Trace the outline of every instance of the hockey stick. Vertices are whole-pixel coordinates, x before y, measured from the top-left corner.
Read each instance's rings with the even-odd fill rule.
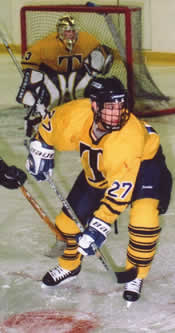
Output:
[[[61,234],[51,221],[50,219],[43,210],[32,196],[24,186],[20,186],[20,189],[24,196],[29,202],[35,210],[39,215],[43,221],[47,224],[52,232],[56,235],[57,239],[62,240],[60,241],[65,241],[62,235]]]
[[[108,257],[108,262],[109,262],[113,272],[114,273],[118,283],[125,283],[130,281],[136,278],[137,274],[137,269],[134,267],[128,270],[120,271],[119,272],[120,268],[115,265],[112,258],[111,257],[108,252],[106,247],[103,246],[104,251],[106,252],[106,256]],[[84,229],[84,227],[83,226],[76,215],[68,201],[66,200],[60,191],[59,191],[51,177],[47,177],[47,180],[51,188],[53,189],[57,196],[69,213],[71,217],[75,222],[79,228],[82,233]],[[106,261],[106,259],[101,249],[94,248],[95,252],[95,253],[98,258],[102,263],[106,270],[109,271],[110,269]],[[114,270],[117,269],[116,271]]]

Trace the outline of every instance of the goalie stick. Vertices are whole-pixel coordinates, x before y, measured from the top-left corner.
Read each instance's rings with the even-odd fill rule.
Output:
[[[113,272],[114,273],[118,283],[124,283],[129,282],[133,280],[137,277],[137,269],[138,268],[134,267],[128,270],[120,271],[122,267],[119,267],[115,264],[106,247],[103,244],[103,249],[105,253],[105,256],[103,253],[102,249],[95,248],[94,250],[96,251],[95,253],[98,258],[102,263],[106,270],[108,271],[111,269],[106,261],[106,257],[108,257],[108,261],[110,265]],[[56,194],[58,198],[62,203],[63,205],[68,211],[71,217],[75,222],[79,228],[81,232],[85,231],[83,226],[76,215],[68,201],[66,200],[60,191],[59,191],[51,177],[46,177],[49,184]]]
[[[10,47],[7,41],[4,36],[4,35],[0,29],[0,37],[2,41],[10,56],[13,61],[13,62],[17,68],[18,71],[21,76],[22,78],[23,76],[23,74],[22,69],[19,64]]]

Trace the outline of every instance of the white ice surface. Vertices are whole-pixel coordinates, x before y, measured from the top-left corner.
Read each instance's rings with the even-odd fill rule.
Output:
[[[145,282],[141,299],[127,310],[125,302],[122,298],[123,286],[116,283],[109,273],[105,271],[100,261],[94,257],[85,259],[82,270],[77,279],[70,283],[50,290],[42,289],[40,283],[24,276],[18,275],[18,272],[31,275],[35,278],[42,278],[46,271],[56,265],[57,260],[48,258],[44,255],[54,242],[55,237],[24,197],[20,190],[10,191],[0,186],[0,232],[1,236],[0,247],[0,322],[13,315],[25,312],[50,310],[68,313],[73,313],[82,318],[93,315],[97,318],[101,327],[91,332],[108,333],[129,333],[133,332],[154,333],[175,333],[175,239],[175,216],[174,189],[168,213],[161,218],[162,231],[156,255],[149,275]],[[25,112],[15,101],[16,94],[20,81],[20,76],[8,55],[4,56],[0,55],[0,154],[8,164],[14,164],[25,170],[26,150],[23,144],[24,137],[23,120]],[[64,194],[67,194],[80,169],[78,153],[57,153],[56,160],[55,178]],[[148,120],[160,132],[162,145],[166,156],[168,165],[174,177],[175,147],[175,115],[166,116]],[[30,175],[25,186],[47,213],[54,223],[55,216],[61,207],[54,194],[47,183],[37,183]],[[128,238],[127,230],[128,218],[127,210],[119,220],[119,235],[111,234],[107,243],[108,248],[117,264],[124,265]],[[169,67],[165,68],[156,67],[151,69],[154,78],[164,92],[175,97],[175,68]],[[9,329],[4,333],[22,333],[14,329]],[[69,333],[72,331],[63,327],[59,332]],[[53,329],[52,333],[58,332]],[[45,333],[44,329],[40,333]]]

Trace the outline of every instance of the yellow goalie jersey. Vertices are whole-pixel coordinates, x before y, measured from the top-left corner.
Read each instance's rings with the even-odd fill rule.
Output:
[[[71,52],[66,49],[64,44],[58,37],[58,33],[55,32],[50,35],[42,40],[37,42],[27,50],[23,58],[21,63],[23,69],[30,68],[37,70],[41,70],[43,65],[48,67],[60,74],[76,71],[81,68],[84,60],[89,54],[91,51],[100,45],[99,41],[93,36],[86,32],[79,32],[78,39],[73,48]]]
[[[44,141],[59,151],[69,151],[76,150],[80,152],[80,156],[83,168],[85,172],[86,179],[90,186],[105,190],[105,194],[98,209],[93,215],[109,223],[113,223],[117,216],[127,207],[131,200],[132,195],[140,165],[143,160],[152,159],[158,150],[160,143],[159,135],[146,123],[138,119],[132,114],[127,122],[121,130],[112,132],[104,135],[98,142],[93,142],[91,135],[91,129],[93,121],[93,113],[91,109],[91,105],[89,99],[82,99],[67,103],[52,110],[50,115],[40,123],[39,132]]]

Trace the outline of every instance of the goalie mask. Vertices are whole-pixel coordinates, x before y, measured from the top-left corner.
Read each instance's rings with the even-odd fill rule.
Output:
[[[64,42],[66,48],[71,52],[73,47],[75,44],[78,38],[78,30],[75,24],[75,21],[73,17],[72,16],[68,16],[66,15],[59,19],[57,26],[58,38]]]
[[[129,112],[127,108],[127,93],[123,85],[120,80],[115,77],[109,78],[98,78],[94,79],[90,82],[85,90],[85,97],[91,98],[92,104],[92,109],[94,113],[94,121],[97,123],[101,122],[104,128],[110,132],[121,129],[129,118]],[[93,102],[96,102],[96,107],[93,106]]]

